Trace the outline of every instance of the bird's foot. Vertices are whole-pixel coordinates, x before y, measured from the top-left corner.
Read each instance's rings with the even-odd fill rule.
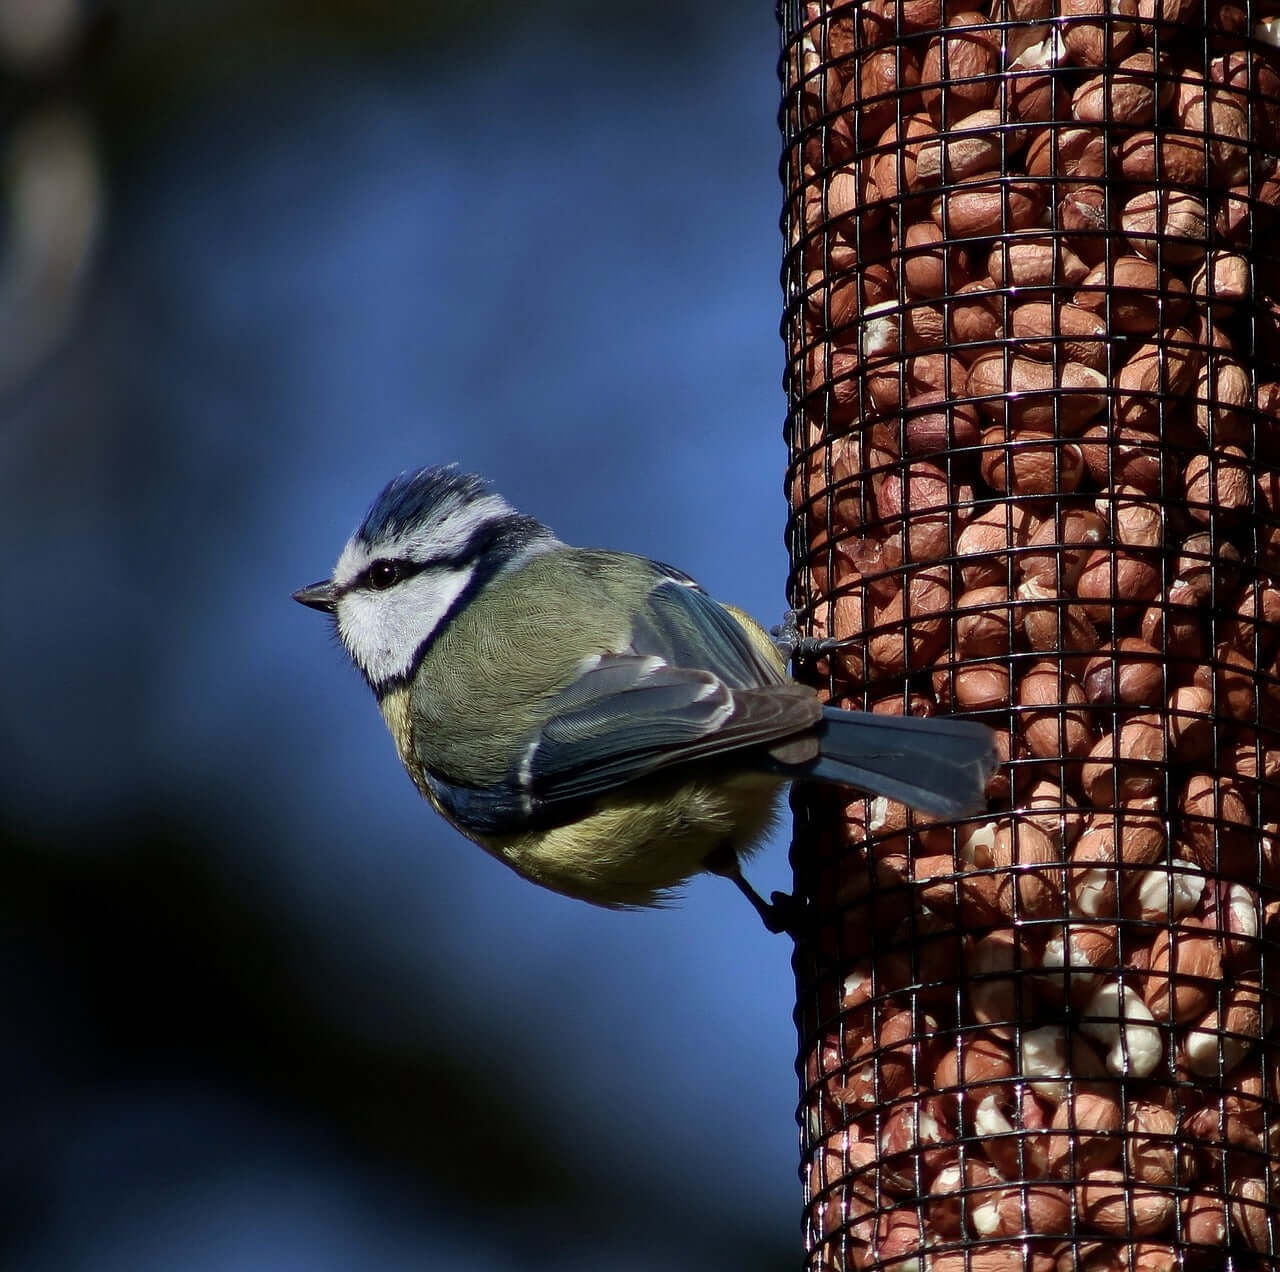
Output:
[[[790,608],[784,612],[783,622],[771,629],[770,634],[776,647],[785,661],[813,660],[837,647],[838,642],[831,639],[823,639],[801,635],[798,625],[799,612]]]
[[[793,894],[773,890],[767,903],[751,890],[751,894],[755,897],[756,908],[767,930],[775,934],[786,934],[796,941],[800,939],[807,925],[809,912],[807,902]]]
[[[742,874],[737,856],[731,845],[726,845],[706,860],[706,869],[733,882],[755,909],[769,932],[790,935],[793,940],[798,940],[807,921],[807,908],[805,902],[791,894],[775,891],[771,893],[769,901],[765,901]]]

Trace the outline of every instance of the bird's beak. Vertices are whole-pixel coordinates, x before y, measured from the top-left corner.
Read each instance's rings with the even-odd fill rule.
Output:
[[[323,580],[302,588],[292,593],[293,599],[301,604],[317,610],[332,614],[336,607],[336,597],[331,581]]]

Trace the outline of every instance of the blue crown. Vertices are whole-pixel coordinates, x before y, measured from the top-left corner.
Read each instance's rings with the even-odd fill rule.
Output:
[[[484,496],[489,488],[480,476],[460,472],[456,465],[425,467],[413,472],[402,474],[391,480],[375,499],[356,533],[356,538],[367,546],[394,537],[410,527],[424,522],[434,509],[447,501],[461,508]]]

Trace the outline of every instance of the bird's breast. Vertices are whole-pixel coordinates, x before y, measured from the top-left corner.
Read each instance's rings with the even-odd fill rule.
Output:
[[[414,753],[410,690],[407,685],[390,690],[379,699],[379,708],[395,744],[400,760],[420,791],[430,799],[422,771]]]

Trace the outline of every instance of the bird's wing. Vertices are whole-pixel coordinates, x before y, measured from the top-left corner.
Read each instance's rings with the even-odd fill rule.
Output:
[[[688,576],[670,566],[651,561],[655,582],[632,624],[630,652],[660,657],[671,666],[704,669],[732,688],[750,688],[790,683],[779,667],[756,648],[747,632],[726,607],[718,603]]]
[[[786,680],[756,651],[738,623],[710,597],[673,573],[661,576],[636,615],[627,649],[595,656],[584,665],[578,677],[547,703],[547,717],[501,788],[465,787],[435,779],[432,790],[451,816],[466,828],[487,834],[564,816],[571,806],[667,768],[732,751],[773,742],[816,725],[823,712],[814,692]]]
[[[786,685],[733,690],[709,672],[669,666],[653,658],[630,655],[607,655],[551,704],[553,712],[530,749],[522,779],[540,803],[594,796],[663,768],[774,741],[812,726],[821,716],[821,707],[811,689]]]

